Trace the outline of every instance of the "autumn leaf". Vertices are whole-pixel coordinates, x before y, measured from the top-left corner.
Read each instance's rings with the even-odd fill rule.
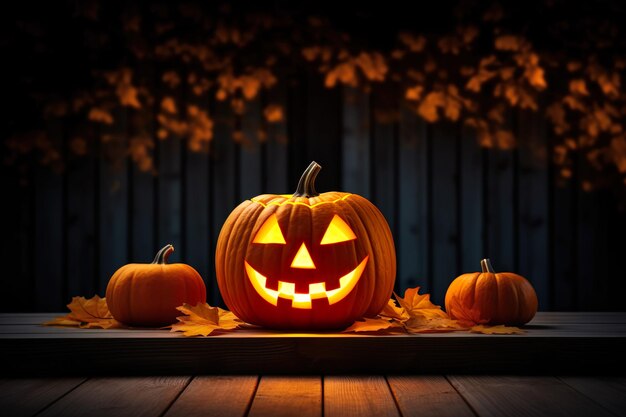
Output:
[[[384,317],[401,321],[407,320],[410,317],[402,307],[398,307],[393,299],[390,299],[383,309],[379,315]]]
[[[344,333],[351,332],[376,332],[393,329],[397,329],[403,327],[400,323],[396,321],[391,321],[386,318],[379,317],[377,318],[364,318],[361,320],[356,321],[349,327],[343,331]]]
[[[525,331],[517,327],[501,325],[491,326],[477,325],[472,327],[468,330],[472,333],[476,333],[494,335],[522,334],[526,333]]]
[[[58,326],[70,326],[84,328],[100,328],[107,329],[115,327],[121,327],[120,323],[115,321],[108,308],[105,298],[101,298],[97,295],[89,299],[82,297],[73,297],[72,302],[66,306],[71,310],[68,315],[62,317],[58,317],[48,322],[43,323],[43,325]]]
[[[182,331],[184,336],[208,336],[214,332],[233,330],[237,328],[244,323],[231,312],[217,307],[212,307],[206,303],[193,306],[186,303],[176,308],[186,315],[177,317],[178,323],[171,325],[171,332]]]
[[[447,314],[441,310],[441,307],[434,304],[430,301],[430,294],[419,294],[420,287],[413,288],[406,289],[403,299],[396,294],[394,294],[400,305],[410,317],[421,316],[427,318],[448,318]]]
[[[455,321],[447,317],[429,317],[417,315],[412,317],[404,323],[404,327],[407,332],[412,334],[421,333],[434,333],[451,332],[461,330],[465,330],[468,328]]]

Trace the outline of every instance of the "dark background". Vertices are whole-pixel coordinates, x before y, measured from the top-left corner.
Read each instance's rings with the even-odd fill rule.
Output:
[[[49,123],[45,128],[61,142],[62,170],[40,163],[38,154],[25,154],[18,165],[2,165],[2,215],[0,219],[2,265],[0,301],[1,311],[59,311],[74,295],[103,295],[109,278],[116,269],[127,262],[150,262],[158,249],[169,242],[177,249],[170,260],[192,264],[206,280],[210,304],[221,303],[214,276],[213,253],[222,222],[240,201],[261,193],[292,193],[303,169],[314,159],[322,165],[317,191],[343,190],[366,196],[383,211],[394,235],[398,257],[397,291],[419,285],[441,304],[448,284],[459,274],[478,270],[480,258],[490,257],[496,270],[517,272],[529,278],[538,293],[541,310],[625,310],[626,222],[620,185],[584,190],[581,184],[586,164],[575,159],[572,177],[561,179],[552,154],[554,138],[542,113],[515,109],[508,114],[507,124],[520,141],[513,149],[480,148],[472,131],[453,122],[426,123],[400,100],[390,102],[388,85],[376,85],[366,91],[352,87],[324,88],[324,78],[312,67],[292,70],[270,91],[249,102],[247,113],[237,116],[228,105],[208,97],[205,104],[214,118],[214,137],[208,149],[192,152],[180,137],[153,141],[154,173],[144,172],[129,158],[112,158],[97,141],[85,156],[72,155],[67,144],[72,121]],[[36,10],[27,1],[3,16],[2,114],[6,114],[3,139],[25,124],[45,125],[27,98],[30,89],[60,97],[77,86],[90,86],[89,66],[122,59],[114,44],[86,62],[80,36],[84,28],[74,21],[71,3]],[[341,28],[365,37],[366,42],[383,49],[390,39],[389,30],[408,26],[430,31],[452,26],[447,10],[450,4],[444,2],[428,15],[422,14],[412,19],[391,7],[364,8],[357,13],[336,11],[329,6],[304,3],[296,7],[278,2],[271,4],[275,11],[304,15],[311,10],[328,16]],[[44,23],[42,42],[54,52],[35,61],[31,52],[42,46],[13,31],[17,21],[31,18]],[[261,110],[268,101],[284,106],[285,123],[267,125]],[[108,129],[123,138],[129,134],[128,119],[123,112]],[[542,34],[542,15],[519,14],[517,24],[535,20],[529,31]],[[376,117],[391,106],[398,111],[391,121]],[[609,14],[611,8],[591,7],[578,13]],[[243,143],[232,139],[233,130],[241,130],[251,141]],[[27,72],[29,82],[13,82]],[[155,126],[146,126],[154,139]],[[259,129],[268,137],[259,142]],[[240,7],[255,8],[253,2]]]

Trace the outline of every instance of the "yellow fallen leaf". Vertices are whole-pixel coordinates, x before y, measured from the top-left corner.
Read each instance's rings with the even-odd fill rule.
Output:
[[[394,294],[401,306],[410,317],[421,316],[428,318],[433,318],[438,317],[447,319],[448,317],[446,313],[440,309],[442,308],[434,304],[430,301],[430,294],[419,294],[420,287],[416,287],[414,288],[410,288],[406,290],[403,298],[398,296],[397,294]]]
[[[525,331],[517,327],[501,325],[491,326],[477,325],[470,328],[470,333],[493,334],[497,335],[520,334],[524,334]]]
[[[178,323],[171,325],[171,332],[182,331],[184,336],[208,336],[215,331],[221,331],[234,330],[245,323],[239,319],[231,312],[217,307],[213,307],[205,303],[199,303],[195,307],[186,303],[176,308],[186,315],[177,317]]]
[[[121,327],[120,323],[114,320],[108,308],[105,298],[101,298],[97,295],[87,300],[85,297],[73,297],[71,303],[66,306],[71,310],[69,314],[65,316],[56,318],[48,322],[43,323],[43,325],[62,326],[71,326],[83,328],[101,328],[106,329],[116,327]]]

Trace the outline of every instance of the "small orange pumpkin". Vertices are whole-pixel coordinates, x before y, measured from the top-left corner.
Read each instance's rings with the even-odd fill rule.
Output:
[[[108,284],[106,292],[106,299],[109,310],[116,320],[129,325],[146,326],[161,326],[174,323],[181,314],[176,308],[184,303],[193,305],[206,302],[206,288],[204,282],[198,272],[190,266],[182,263],[172,264],[167,264],[168,257],[174,250],[173,245],[169,244],[159,251],[151,264],[143,264],[137,263],[124,265],[114,273]]]
[[[530,321],[537,312],[538,300],[534,289],[528,280],[521,276],[510,272],[500,273],[495,273],[489,259],[482,259],[481,264],[482,272],[464,274],[456,278],[448,288],[445,299],[446,312],[454,319],[469,321],[480,324],[487,324],[522,325]]]

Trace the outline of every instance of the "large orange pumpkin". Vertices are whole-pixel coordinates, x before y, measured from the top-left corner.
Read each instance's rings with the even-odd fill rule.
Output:
[[[188,265],[180,263],[174,264],[167,264],[168,257],[174,250],[173,246],[168,244],[158,252],[152,264],[128,264],[118,269],[113,275],[108,284],[106,292],[106,299],[110,312],[116,320],[129,325],[146,326],[161,326],[176,323],[176,317],[182,314],[175,308],[185,303],[193,305],[206,302],[206,287],[200,275],[195,269]]]
[[[228,308],[237,316],[247,322],[273,328],[294,329],[335,329],[344,327],[364,316],[374,316],[380,312],[389,300],[395,282],[396,262],[393,239],[386,220],[379,210],[368,200],[355,194],[340,192],[316,193],[314,185],[315,178],[321,167],[313,161],[301,177],[296,192],[292,195],[261,195],[241,203],[230,215],[223,226],[218,239],[215,263],[219,289]]]
[[[534,289],[528,280],[521,276],[510,272],[502,273],[495,273],[489,259],[482,259],[481,264],[482,272],[464,274],[456,278],[448,288],[445,299],[446,312],[454,319],[469,321],[481,324],[489,324],[522,325],[530,321],[536,313],[538,305],[537,297]]]

